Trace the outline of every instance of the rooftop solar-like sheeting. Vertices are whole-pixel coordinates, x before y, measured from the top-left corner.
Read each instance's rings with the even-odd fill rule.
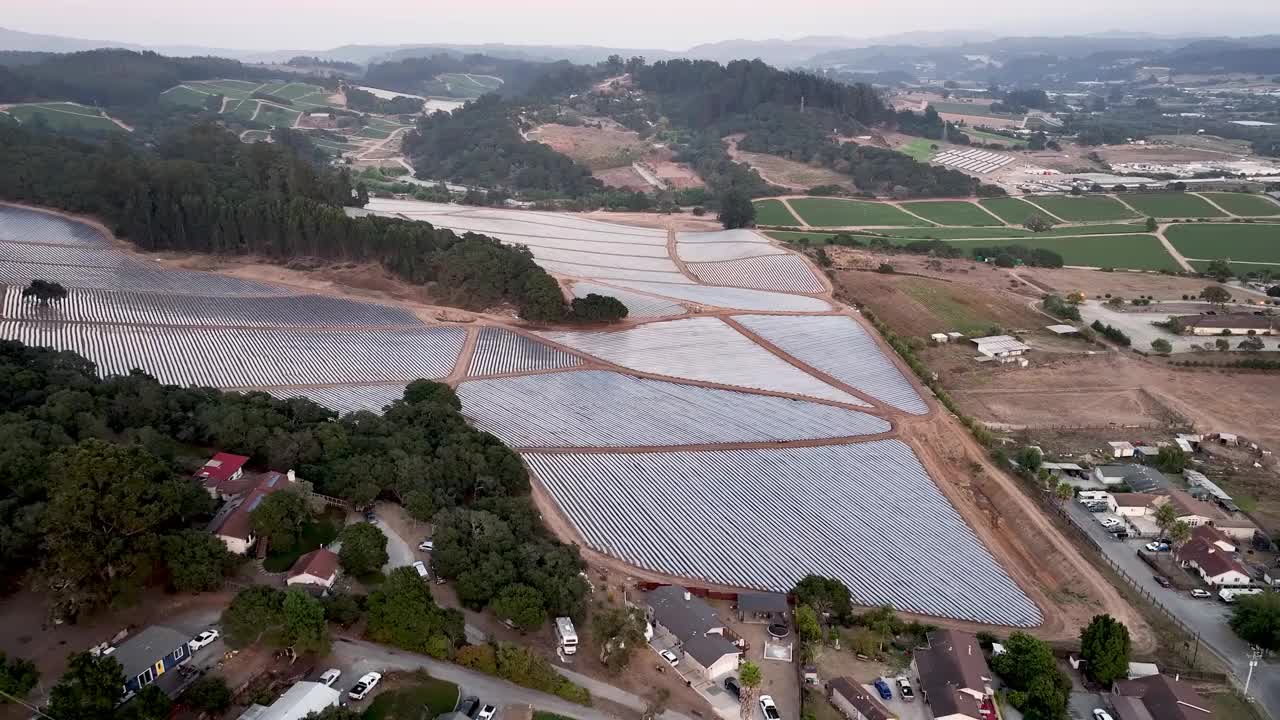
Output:
[[[41,211],[5,206],[0,206],[0,241],[89,246],[104,246],[109,244],[107,238],[94,228],[86,224]]]
[[[999,625],[1038,626],[1043,619],[1037,607],[1005,572],[934,484],[909,448],[895,439],[848,445],[802,448],[644,453],[525,454],[525,459],[590,547],[649,570],[748,588],[786,593],[808,573],[842,579],[859,605],[890,605],[904,611]]]
[[[806,396],[865,406],[864,402],[809,375],[752,342],[722,321],[712,318],[692,318],[648,324],[617,331],[549,331],[537,333],[553,341],[622,366],[654,374]]]
[[[488,327],[479,328],[475,350],[467,374],[474,376],[529,371],[570,368],[580,365],[584,362],[575,356],[505,329]]]
[[[765,290],[805,293],[819,293],[826,289],[805,261],[795,254],[762,256],[721,262],[691,263],[686,266],[699,280],[707,284]]]
[[[628,318],[655,318],[679,316],[685,314],[686,310],[683,306],[672,301],[584,281],[573,284],[572,292],[575,298],[584,298],[591,294],[616,298],[628,308]]]
[[[885,433],[892,428],[887,421],[865,413],[804,401],[643,379],[608,371],[580,371],[465,382],[458,389],[464,413],[476,427],[492,433],[513,447],[628,447],[819,439]]]
[[[826,312],[832,307],[825,300],[774,292],[736,288],[640,281],[617,281],[610,284],[704,305],[752,311]]]
[[[871,336],[853,319],[845,316],[735,316],[736,321],[795,358],[870,396],[904,411],[915,414],[927,414],[928,407],[910,382],[884,353]]]
[[[343,414],[359,411],[366,411],[381,414],[384,407],[403,398],[405,386],[398,384],[354,386],[340,386],[309,388],[267,388],[266,392],[280,399],[285,399],[299,397],[308,399],[322,406]]]
[[[137,367],[166,384],[226,387],[406,381],[447,376],[451,371],[465,339],[465,330],[453,327],[425,327],[418,329],[327,330],[271,329],[206,329],[45,323],[0,320],[0,338],[19,340],[26,344],[74,351],[97,364],[101,375],[126,374]]]
[[[161,325],[258,327],[315,327],[413,325],[423,324],[416,316],[402,308],[313,295],[246,297],[154,293],[120,292],[71,288],[66,298],[50,305],[39,305],[24,299],[21,286],[10,286],[3,289],[0,301],[0,315],[9,319]]]

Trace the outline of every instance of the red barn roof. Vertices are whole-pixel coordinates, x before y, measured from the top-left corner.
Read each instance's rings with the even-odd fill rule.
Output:
[[[303,555],[297,560],[290,570],[288,576],[292,578],[303,574],[308,574],[318,578],[326,579],[330,577],[336,572],[338,565],[338,555],[324,548],[320,548]]]
[[[196,473],[196,477],[204,479],[210,484],[217,484],[228,480],[248,462],[249,457],[220,452],[216,454]]]

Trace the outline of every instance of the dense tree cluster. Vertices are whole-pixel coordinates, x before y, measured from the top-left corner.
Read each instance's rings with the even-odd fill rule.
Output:
[[[422,111],[424,101],[419,98],[404,96],[398,96],[388,99],[380,98],[372,93],[353,86],[345,86],[344,93],[348,108],[359,111],[383,114],[415,114]]]
[[[420,95],[452,97],[467,96],[462,89],[450,87],[446,81],[438,78],[445,73],[460,73],[495,76],[502,79],[503,83],[495,92],[506,97],[529,95],[544,96],[583,87],[590,81],[589,69],[566,62],[541,62],[491,57],[479,54],[458,55],[439,53],[431,56],[396,59],[369,65],[362,82],[367,85]]]
[[[465,641],[463,613],[455,609],[443,609],[436,605],[428,587],[413,568],[403,567],[392,571],[384,582],[369,595],[366,634],[372,640],[442,659],[452,659],[456,648]]]
[[[165,90],[184,81],[220,78],[251,79],[265,78],[265,71],[244,66],[238,61],[212,57],[177,58],[161,56],[153,52],[138,52],[116,49],[102,49],[82,52],[52,55],[39,62],[13,67],[0,67],[0,102],[20,102],[36,100],[70,100],[90,105],[105,106],[151,103]]]
[[[1059,268],[1063,266],[1064,260],[1059,253],[1043,248],[1029,248],[1022,245],[1013,244],[988,247],[974,247],[970,249],[973,258],[992,258],[994,263],[999,267],[1014,267],[1019,261],[1023,264],[1032,267]]]
[[[169,717],[173,705],[159,687],[153,684],[146,687],[127,703],[119,705],[124,678],[123,667],[114,657],[107,655],[96,656],[84,651],[71,656],[66,670],[58,682],[51,690],[44,716],[67,720],[163,720]]]
[[[1015,632],[1004,642],[1005,652],[991,658],[991,667],[1007,684],[1009,691],[1008,697],[1010,704],[1019,709],[1026,720],[1060,720],[1065,716],[1072,685],[1069,677],[1058,668],[1052,649],[1047,643],[1025,633]]]
[[[575,321],[587,323],[610,323],[619,321],[627,317],[629,311],[625,304],[613,297],[591,293],[583,297],[573,299],[571,303],[571,316]]]
[[[423,223],[376,217],[350,218],[341,205],[353,201],[347,174],[320,168],[286,148],[284,142],[241,144],[235,135],[213,125],[198,125],[173,134],[151,152],[133,151],[119,144],[97,146],[19,128],[0,128],[0,197],[96,215],[145,251],[179,250],[223,254],[250,254],[281,262],[304,256],[344,262],[376,262],[406,281],[431,286],[442,302],[478,309],[514,301],[524,318],[537,321],[559,319],[565,306],[555,281],[534,263],[529,252],[474,233],[463,236]]]
[[[438,112],[419,121],[418,129],[407,134],[404,141],[404,149],[420,177],[447,180],[464,184],[506,188],[521,192],[539,192],[573,197],[600,190],[603,184],[591,175],[591,170],[541,143],[523,140],[516,126],[519,107],[495,95],[487,95],[452,113]]]
[[[329,638],[324,609],[320,601],[300,589],[282,590],[268,586],[255,585],[239,592],[222,615],[221,621],[226,642],[233,647],[244,647],[261,641],[276,647],[291,648],[299,654],[305,653],[326,654],[329,647]]]
[[[1085,663],[1085,672],[1090,679],[1103,686],[1108,686],[1116,680],[1128,677],[1131,645],[1130,635],[1126,626],[1109,615],[1097,615],[1092,618],[1090,624],[1081,631],[1081,656]]]
[[[0,697],[0,706],[8,702],[10,698],[24,698],[35,686],[39,680],[40,674],[35,665],[31,661],[16,657],[9,659],[4,653],[0,651],[0,689],[5,695]]]
[[[362,71],[362,66],[356,63],[329,59],[325,59],[313,56],[295,56],[285,63],[290,66],[302,68],[319,67],[356,73]]]
[[[341,545],[339,552],[339,559],[343,569],[352,575],[361,576],[377,572],[388,562],[387,537],[378,526],[367,522],[361,522],[350,525],[343,529],[340,537]]]

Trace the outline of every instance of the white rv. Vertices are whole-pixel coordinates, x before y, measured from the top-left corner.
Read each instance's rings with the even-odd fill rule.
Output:
[[[557,617],[555,621],[557,635],[560,647],[565,655],[572,655],[576,653],[579,640],[571,618],[567,617]]]

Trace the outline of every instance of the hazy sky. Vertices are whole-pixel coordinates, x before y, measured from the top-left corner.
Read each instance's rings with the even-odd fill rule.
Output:
[[[735,38],[795,38],[808,35],[839,35],[862,37],[909,31],[976,30],[1054,35],[1107,30],[1249,34],[1280,32],[1280,3],[1273,0],[1234,0],[1224,12],[1200,0],[1076,0],[1064,4],[1031,0],[984,0],[972,4],[949,0],[793,0],[771,3],[736,0],[653,0],[613,3],[591,0],[263,0],[1,0],[0,26],[23,31],[143,44],[196,45],[251,49],[321,49],[346,44],[431,43],[435,42],[605,45],[619,47],[683,49],[695,44]]]

